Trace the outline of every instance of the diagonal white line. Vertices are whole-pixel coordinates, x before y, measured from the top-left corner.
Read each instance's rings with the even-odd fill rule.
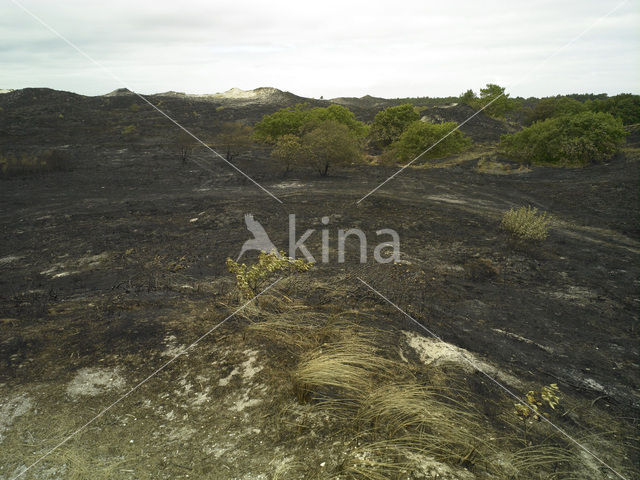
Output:
[[[547,63],[550,60],[581,38],[595,26],[603,20],[610,16],[628,2],[628,0],[624,0],[607,13],[590,24],[578,34],[543,60],[537,63],[533,68],[523,75],[515,82],[508,85],[510,88],[518,85]],[[421,153],[408,163],[357,201],[356,204],[358,204],[375,192],[384,185],[398,175],[450,135],[456,131],[465,124],[500,98],[506,94],[503,92],[488,103],[449,132],[428,148]]]
[[[180,357],[192,348],[231,318],[260,296],[269,290],[283,278],[280,277],[255,296],[238,308],[231,314],[213,327],[188,346],[183,349],[172,358],[157,369],[116,400],[79,428],[69,435],[22,471],[16,476],[11,479],[15,480],[21,477],[28,471],[66,443],[74,437],[85,430],[86,428],[130,395]]]
[[[465,355],[461,356],[476,370],[482,374],[495,384],[508,395],[529,408],[531,412],[543,420],[560,433],[585,452],[591,456],[621,479],[626,480],[628,479],[619,473],[595,454],[575,439],[564,430],[556,425],[543,415],[539,415],[533,407],[525,399],[520,397],[507,387],[485,372],[469,358]],[[450,348],[449,343],[445,342],[435,333],[419,322],[384,295],[369,284],[360,277],[355,277],[363,284],[391,305],[425,331],[430,335]]]
[[[11,0],[14,4],[51,32],[62,40],[84,57],[97,66],[108,75],[129,90],[163,116],[193,138],[199,143],[234,169],[278,202],[284,203],[268,190],[225,158],[190,131],[142,95],[136,92],[124,81],[64,36],[16,0]]]

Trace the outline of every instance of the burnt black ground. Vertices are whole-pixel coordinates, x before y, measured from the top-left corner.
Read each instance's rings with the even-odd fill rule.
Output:
[[[10,386],[53,378],[94,362],[103,352],[133,353],[158,346],[167,333],[164,314],[179,311],[182,300],[214,301],[210,293],[174,288],[180,283],[214,282],[229,275],[224,264],[226,257],[235,258],[248,235],[243,222],[244,213],[252,213],[264,226],[276,245],[286,250],[288,242],[288,214],[296,214],[298,232],[317,229],[307,244],[319,261],[320,229],[329,228],[331,245],[335,249],[338,229],[359,228],[368,234],[369,262],[363,266],[357,262],[355,242],[351,242],[346,264],[338,264],[334,249],[329,264],[318,263],[316,273],[347,292],[346,307],[384,302],[356,280],[358,275],[446,340],[504,366],[529,381],[546,384],[554,382],[628,422],[630,435],[636,434],[639,407],[638,298],[639,261],[638,188],[640,156],[632,149],[607,164],[572,170],[536,167],[529,173],[499,176],[476,172],[474,158],[447,168],[410,168],[358,204],[360,198],[397,170],[391,167],[358,166],[337,170],[325,179],[305,173],[282,178],[278,169],[270,166],[266,152],[258,150],[239,159],[238,166],[283,201],[279,203],[204,150],[195,153],[200,166],[191,161],[184,165],[165,148],[154,147],[146,137],[128,143],[66,144],[73,166],[70,171],[0,180],[1,269],[0,288],[0,381]],[[551,213],[555,219],[549,238],[542,244],[516,242],[498,228],[503,211],[519,205],[534,205]],[[393,228],[400,234],[403,263],[375,265],[370,255],[379,241],[375,233],[380,228]],[[65,306],[85,300],[92,305],[80,312],[66,312]],[[407,326],[407,319],[391,310],[388,321]],[[38,148],[38,137],[22,139],[20,145]],[[309,291],[309,301],[322,301],[322,296]],[[319,222],[324,215],[332,219],[326,228]]]

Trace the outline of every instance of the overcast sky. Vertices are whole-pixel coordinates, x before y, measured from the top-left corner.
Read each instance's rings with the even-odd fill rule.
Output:
[[[234,0],[230,1],[88,1],[16,0],[141,94],[172,90],[190,93],[217,93],[234,87],[248,89],[269,85],[308,97],[362,96],[366,94],[388,97],[457,95],[469,88],[476,90],[488,82],[502,84],[513,96],[543,96],[575,92],[640,93],[640,0],[631,0],[547,62],[539,64],[619,4],[622,0],[525,0],[323,1]],[[86,59],[16,6],[11,0],[0,0],[0,88],[47,87],[97,96],[124,86]]]

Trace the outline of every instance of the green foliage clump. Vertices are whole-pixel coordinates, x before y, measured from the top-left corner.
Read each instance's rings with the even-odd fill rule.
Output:
[[[280,136],[291,134],[300,136],[305,130],[309,130],[314,125],[328,121],[333,121],[346,126],[355,135],[360,138],[364,137],[368,132],[368,127],[362,122],[356,120],[355,115],[346,107],[339,105],[332,105],[328,107],[320,107],[312,108],[307,104],[299,104],[293,107],[284,108],[270,115],[265,115],[262,120],[255,125],[255,135],[256,139],[270,143],[275,143]]]
[[[608,113],[616,117],[621,119],[624,125],[640,124],[640,95],[634,95],[629,93],[625,93],[604,99],[597,99],[586,102],[586,106],[594,112],[601,112]]]
[[[502,151],[509,156],[527,163],[550,164],[561,166],[583,166],[593,163],[598,163],[608,160],[618,151],[624,140],[627,133],[624,128],[621,121],[606,113],[594,113],[588,111],[573,115],[563,115],[538,122],[514,134],[502,135],[500,143]]]
[[[547,238],[549,226],[552,217],[546,212],[538,212],[537,208],[527,207],[522,207],[518,209],[511,209],[504,213],[501,224],[502,228],[508,231],[518,238],[529,240],[537,240],[541,241]]]
[[[505,93],[505,88],[495,84],[487,84],[485,88],[480,88],[480,94],[478,97],[472,90],[468,90],[459,97],[459,101],[468,105],[477,110],[484,109],[483,112],[490,116],[498,118],[503,118],[506,114],[519,108],[519,104],[517,100],[509,98],[509,94]]]
[[[459,130],[452,131],[459,125],[455,122],[446,122],[438,124],[427,123],[420,121],[416,121],[411,123],[401,135],[398,140],[391,145],[391,152],[402,162],[411,161],[420,155],[424,159],[437,158],[460,152],[468,148],[471,144],[471,140]],[[422,155],[429,148],[430,150]]]
[[[525,124],[530,125],[535,122],[562,115],[580,113],[586,111],[587,107],[581,102],[566,96],[559,96],[555,97],[543,98],[525,115]]]
[[[5,178],[16,176],[30,175],[54,171],[64,170],[68,168],[68,159],[66,154],[62,151],[53,149],[55,150],[48,150],[36,155],[23,154],[17,156],[12,154],[4,155],[0,155],[0,176]]]
[[[260,252],[257,263],[249,266],[244,263],[240,264],[227,257],[226,265],[229,271],[236,275],[236,285],[240,292],[247,298],[252,298],[259,294],[276,276],[290,275],[297,272],[304,272],[312,268],[313,264],[303,259],[299,259],[295,260],[287,257],[284,251],[279,254],[274,251],[270,253]]]
[[[346,165],[352,163],[358,162],[362,160],[362,146],[360,141],[357,137],[346,125],[333,121],[325,121],[317,124],[302,136],[301,141],[302,149],[301,153],[305,154],[309,164],[315,168],[321,176],[327,176],[330,165]]]
[[[371,126],[369,136],[372,143],[379,148],[385,148],[398,139],[400,136],[412,122],[419,120],[420,116],[415,110],[414,106],[410,104],[404,104],[399,106],[389,107],[377,113]]]
[[[287,174],[293,166],[304,162],[304,159],[308,157],[309,153],[308,145],[304,145],[300,137],[292,134],[286,134],[277,139],[275,146],[271,152],[271,157],[284,165],[284,174]]]

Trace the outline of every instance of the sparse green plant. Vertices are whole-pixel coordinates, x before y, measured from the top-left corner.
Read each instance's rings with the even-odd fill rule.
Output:
[[[178,156],[183,164],[187,162],[190,157],[197,142],[191,135],[184,131],[180,130],[174,139],[173,146]]]
[[[219,128],[215,138],[215,142],[216,147],[223,151],[227,161],[231,161],[239,155],[250,148],[253,143],[253,130],[250,126],[238,121],[234,122],[224,122]]]
[[[527,436],[529,429],[529,423],[533,420],[540,420],[540,416],[542,415],[548,418],[549,414],[547,407],[553,410],[558,405],[560,400],[559,389],[556,383],[541,387],[540,393],[533,390],[528,391],[525,398],[527,403],[518,402],[514,404],[515,413],[523,422],[525,441],[524,443],[527,444]]]
[[[60,150],[53,149],[37,154],[29,154],[13,155],[15,154],[0,155],[0,176],[4,177],[8,177],[37,174],[47,172],[64,170],[68,168],[69,164],[66,153]]]
[[[226,264],[229,271],[235,275],[236,279],[236,286],[243,295],[250,298],[259,294],[266,285],[277,276],[290,275],[297,272],[304,272],[312,268],[313,263],[308,262],[304,259],[292,259],[286,256],[285,252],[275,253],[277,252],[261,252],[258,257],[258,262],[252,265],[240,264],[230,258],[227,259]]]
[[[502,218],[501,227],[520,239],[544,241],[547,238],[551,216],[545,212],[539,212],[536,207],[524,206],[517,209],[513,208],[504,213]]]
[[[136,113],[134,112],[138,112],[140,109],[140,105],[139,105],[136,103],[132,103],[129,108],[130,111]]]
[[[127,125],[121,129],[121,134],[127,136],[125,135],[130,135],[136,132],[137,129],[135,125]]]

